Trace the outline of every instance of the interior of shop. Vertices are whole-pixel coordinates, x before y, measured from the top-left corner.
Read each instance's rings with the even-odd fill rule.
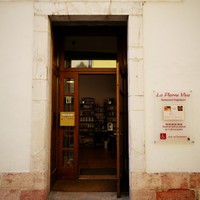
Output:
[[[83,177],[93,175],[116,175],[116,109],[116,104],[115,100],[116,94],[116,80],[115,75],[80,75],[79,80],[79,103],[80,101],[79,110],[79,169],[80,177]]]

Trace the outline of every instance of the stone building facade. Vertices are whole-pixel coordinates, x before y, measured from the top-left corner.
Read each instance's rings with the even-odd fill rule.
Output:
[[[200,130],[199,126],[200,110],[198,103],[200,99],[199,84],[200,28],[200,16],[199,12],[200,4],[198,0],[148,0],[144,1],[136,0],[87,0],[83,1],[75,0],[66,1],[62,0],[34,0],[30,1],[12,0],[2,0],[0,4],[0,41],[1,45],[0,56],[0,72],[1,81],[0,90],[3,97],[0,101],[1,120],[0,135],[0,199],[4,200],[31,199],[46,199],[50,190],[50,150],[51,114],[52,60],[52,40],[51,25],[52,21],[75,20],[90,20],[95,16],[96,20],[109,21],[112,16],[117,16],[120,21],[125,15],[127,19],[128,91],[129,145],[129,195],[132,200],[148,200],[186,199],[195,200],[200,199],[200,159],[198,155],[200,148]],[[152,95],[154,90],[163,91],[193,91],[192,108],[192,132],[194,136],[194,143],[190,144],[175,143],[163,144],[154,143],[154,119],[153,115],[155,111],[153,107],[154,101]]]

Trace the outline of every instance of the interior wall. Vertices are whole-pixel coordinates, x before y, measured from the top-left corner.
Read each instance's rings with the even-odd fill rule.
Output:
[[[200,128],[199,124],[200,118],[200,106],[199,108],[200,96],[199,89],[200,81],[199,77],[200,71],[200,44],[200,25],[200,11],[199,13],[200,4],[200,0],[186,0],[175,3],[166,2],[164,3],[153,2],[144,4],[144,53],[145,89],[145,113],[146,169],[149,172],[199,172],[200,160],[198,153],[200,150]],[[195,143],[191,144],[172,143],[166,144],[154,144],[155,129],[154,106],[153,90],[158,91],[164,91],[168,92],[175,91],[192,91],[192,96],[193,96],[191,104],[192,119],[191,121],[193,129],[191,131],[194,135],[194,139]]]
[[[103,52],[108,53],[106,52],[116,53],[117,49],[117,38],[113,36],[67,36],[65,40],[65,48],[66,50],[76,52],[76,51],[80,52]]]
[[[0,81],[1,79],[0,90],[1,97],[0,100],[0,117],[1,121],[0,132],[0,172],[19,172],[30,171],[31,132],[31,122],[32,82],[33,43],[33,1],[27,2],[0,2],[0,25],[1,29],[0,34],[0,42],[1,46],[0,51]]]
[[[115,75],[80,75],[79,84],[79,97],[91,97],[95,98],[96,103],[97,103],[103,106],[104,100],[108,98],[116,98],[116,80]]]

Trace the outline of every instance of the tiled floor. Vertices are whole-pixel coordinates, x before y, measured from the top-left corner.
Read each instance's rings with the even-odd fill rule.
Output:
[[[126,194],[122,194],[121,198],[117,198],[116,193],[114,192],[51,192],[49,196],[48,200],[129,200],[129,198]]]

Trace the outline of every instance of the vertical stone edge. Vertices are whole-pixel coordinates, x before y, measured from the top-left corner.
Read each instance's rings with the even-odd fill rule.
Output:
[[[51,23],[49,19],[48,15],[37,15],[36,11],[35,9],[34,22],[34,45],[33,78],[33,87],[38,85],[43,85],[43,87],[37,87],[33,93],[32,105],[34,110],[32,122],[32,136],[31,159],[31,173],[34,177],[33,182],[33,187],[26,190],[21,191],[20,195],[20,199],[47,199],[47,196],[50,189],[50,149],[51,115],[51,83],[52,65],[51,57],[52,59],[51,40]],[[35,127],[36,123],[39,127]],[[40,121],[38,123],[38,116]],[[37,130],[41,127],[41,130]]]
[[[129,110],[129,124],[131,125],[129,128],[129,160],[130,164],[129,169],[130,173],[129,177],[130,181],[129,191],[130,189],[130,198],[131,200],[154,199],[156,195],[155,191],[148,188],[137,188],[137,178],[142,178],[145,173],[146,169],[145,153],[145,149],[144,112],[144,92],[143,59],[143,11],[141,6],[140,12],[132,14],[128,16],[128,81],[129,89],[128,94],[129,102],[129,106],[132,110]]]

